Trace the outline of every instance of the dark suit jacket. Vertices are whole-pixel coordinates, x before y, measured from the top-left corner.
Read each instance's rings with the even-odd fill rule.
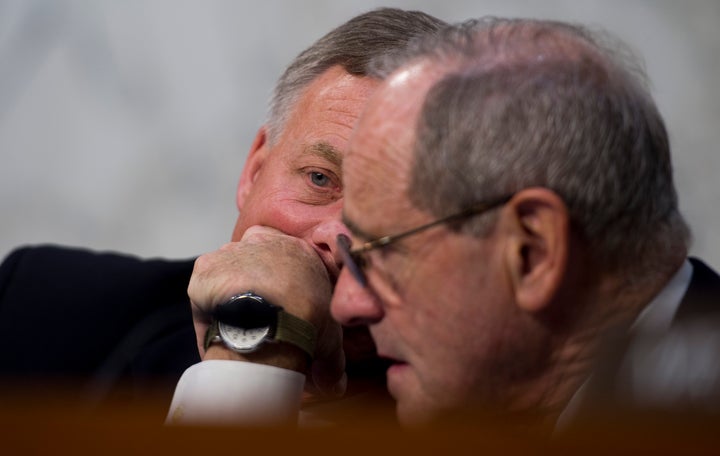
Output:
[[[699,259],[689,258],[694,268],[691,281],[674,317],[669,330],[658,333],[640,333],[628,334],[624,332],[608,344],[608,350],[600,359],[591,379],[585,386],[585,391],[576,415],[582,425],[584,419],[597,420],[598,416],[623,417],[630,419],[652,417],[656,419],[667,418],[672,422],[679,417],[710,417],[714,420],[720,419],[720,276]],[[626,423],[621,421],[618,427]]]
[[[132,256],[53,246],[20,248],[11,253],[0,267],[0,381],[26,385],[30,382],[45,384],[61,381],[73,384],[83,395],[80,400],[101,403],[121,388],[124,394],[139,398],[146,393],[159,394],[168,404],[178,378],[187,367],[199,361],[192,322],[190,304],[186,292],[194,261],[143,260]]]
[[[704,263],[698,259],[694,258],[690,258],[693,268],[693,275],[689,286],[682,300],[674,319],[674,325],[683,322],[691,318],[720,317],[720,277],[717,273]]]

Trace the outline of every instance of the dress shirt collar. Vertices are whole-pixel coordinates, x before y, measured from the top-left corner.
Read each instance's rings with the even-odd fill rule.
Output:
[[[663,288],[643,310],[636,319],[631,328],[632,332],[663,331],[669,329],[674,316],[690,283],[693,272],[693,265],[686,259],[684,263]],[[584,398],[589,377],[575,393],[559,417],[556,423],[556,431],[566,428],[576,414]]]
[[[632,331],[643,332],[650,331],[655,332],[668,330],[677,311],[690,283],[693,272],[693,265],[686,259],[680,268],[665,286],[652,301],[648,304],[635,321],[632,327]]]

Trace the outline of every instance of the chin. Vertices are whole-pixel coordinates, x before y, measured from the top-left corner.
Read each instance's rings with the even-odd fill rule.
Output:
[[[396,412],[399,423],[406,428],[420,428],[428,426],[438,421],[437,415],[431,407],[421,405],[417,404],[411,405],[406,404],[402,401],[398,401],[396,407]]]

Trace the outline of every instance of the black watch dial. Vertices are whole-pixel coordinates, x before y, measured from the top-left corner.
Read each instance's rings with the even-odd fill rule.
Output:
[[[216,307],[214,313],[214,317],[218,322],[243,329],[266,328],[264,327],[275,328],[277,325],[278,312],[283,308],[272,304],[260,296],[250,292],[234,296],[225,303]]]

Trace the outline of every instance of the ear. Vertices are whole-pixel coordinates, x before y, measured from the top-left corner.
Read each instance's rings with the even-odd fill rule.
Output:
[[[262,126],[258,131],[249,152],[243,169],[240,178],[236,195],[236,203],[239,210],[242,211],[245,200],[251,189],[263,164],[267,154],[267,134],[266,127]]]
[[[558,291],[565,276],[570,247],[569,230],[569,215],[567,207],[561,198],[551,190],[544,188],[529,188],[519,192],[507,203],[504,213],[508,237],[505,253],[506,264],[509,269],[516,301],[519,307],[527,312],[540,312],[549,306]]]

